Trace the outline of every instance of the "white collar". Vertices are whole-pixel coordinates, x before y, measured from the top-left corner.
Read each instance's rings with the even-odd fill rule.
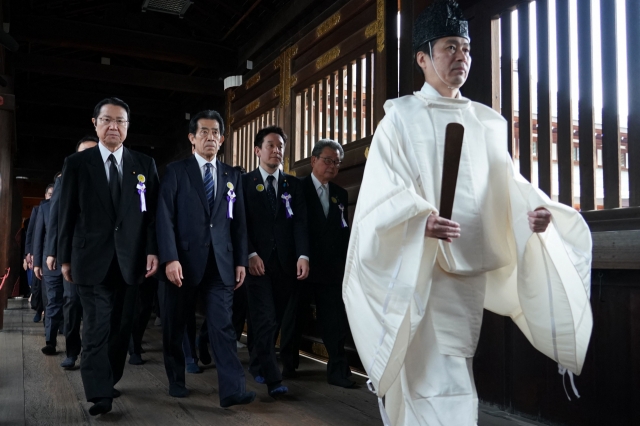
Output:
[[[316,191],[323,185],[315,176],[312,171],[311,176],[312,180],[315,187]],[[328,187],[328,182],[327,184],[327,189]]]
[[[258,168],[260,172],[264,182],[267,183],[267,178],[270,174],[260,166]],[[275,178],[274,185],[276,185],[277,187],[279,175],[279,169],[277,169],[273,174],[272,176]]]
[[[197,153],[193,153],[197,161],[200,168],[203,168],[207,163],[212,164],[214,172],[216,169],[217,171],[217,165],[215,156],[213,160],[209,162]]]
[[[123,151],[123,145],[122,145],[114,152],[112,152],[105,147],[102,142],[99,142],[98,145],[101,156],[103,160],[103,163],[107,163],[108,160],[110,155],[113,154],[115,158],[117,165],[120,165],[122,161]]]
[[[471,102],[469,99],[462,96],[459,90],[457,98],[451,98],[445,97],[439,94],[436,89],[426,82],[425,81],[420,91],[415,91],[414,95],[431,105],[439,107],[458,109],[464,109],[471,106]]]

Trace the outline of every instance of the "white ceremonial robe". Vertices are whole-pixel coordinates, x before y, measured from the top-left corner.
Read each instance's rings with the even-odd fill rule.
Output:
[[[474,425],[477,417],[477,399],[471,365],[479,338],[483,309],[511,317],[535,348],[576,374],[581,372],[592,328],[592,315],[590,307],[591,234],[580,214],[570,207],[552,201],[515,171],[507,149],[506,121],[492,109],[462,97],[455,99],[442,97],[426,82],[420,92],[385,102],[386,113],[373,138],[354,217],[343,285],[343,298],[358,353],[369,376],[372,390],[386,401],[386,411],[379,398],[383,420],[394,425]],[[461,225],[461,237],[450,243],[424,236],[428,215],[438,212],[446,125],[452,121],[464,125],[465,130],[452,218]],[[552,220],[545,233],[531,233],[526,214],[542,206],[552,212]]]

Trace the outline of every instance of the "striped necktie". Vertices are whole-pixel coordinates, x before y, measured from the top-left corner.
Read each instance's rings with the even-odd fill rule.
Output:
[[[214,197],[215,197],[214,192],[214,181],[212,173],[212,169],[213,167],[211,163],[206,163],[206,168],[204,176],[204,182],[205,192],[209,205],[210,213],[213,213]]]

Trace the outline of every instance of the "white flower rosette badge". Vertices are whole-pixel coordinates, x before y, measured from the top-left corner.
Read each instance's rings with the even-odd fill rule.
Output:
[[[140,204],[141,212],[143,212],[147,211],[146,206],[146,201],[145,196],[146,188],[145,183],[146,179],[144,175],[140,174],[138,174],[137,179],[138,182],[136,186],[138,193],[140,197]]]
[[[291,196],[288,192],[284,192],[281,196],[282,200],[285,205],[286,211],[286,216],[289,220],[293,215],[293,213],[290,202],[292,197]]]
[[[234,191],[234,186],[231,182],[227,182],[226,186],[229,190],[227,194],[226,199],[228,203],[227,214],[227,218],[229,219],[233,219],[233,204],[235,203],[236,199],[236,195]]]

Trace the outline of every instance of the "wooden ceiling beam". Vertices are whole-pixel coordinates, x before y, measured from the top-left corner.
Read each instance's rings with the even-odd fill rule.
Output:
[[[172,91],[205,95],[224,96],[223,84],[221,80],[217,80],[173,74],[164,72],[97,64],[82,61],[31,54],[16,54],[15,69],[49,75],[58,75],[86,80],[103,81],[114,83],[152,88]]]
[[[26,91],[20,91],[18,98],[19,104],[43,105],[57,107],[70,108],[76,110],[85,110],[91,112],[96,104],[101,100],[106,97],[106,93],[97,93],[51,88],[39,88]],[[127,96],[121,98],[130,106],[132,115],[134,116],[156,117],[166,119],[172,117],[178,118],[184,115],[186,111],[183,107],[175,103],[153,99],[146,99]]]
[[[171,37],[72,20],[30,15],[18,15],[12,20],[11,29],[12,35],[18,40],[34,42],[57,47],[76,48],[107,53],[185,64],[198,67],[224,69],[227,62],[232,68],[236,61],[236,50],[228,46],[217,44]],[[224,61],[219,60],[221,55],[228,59]]]
[[[19,141],[23,137],[36,137],[42,139],[51,139],[71,141],[75,144],[82,136],[95,134],[95,130],[89,125],[85,127],[78,127],[59,125],[45,125],[35,122],[27,123],[18,121],[16,134]],[[125,146],[136,146],[159,147],[172,143],[178,143],[175,139],[164,136],[159,136],[129,132],[125,141]]]

